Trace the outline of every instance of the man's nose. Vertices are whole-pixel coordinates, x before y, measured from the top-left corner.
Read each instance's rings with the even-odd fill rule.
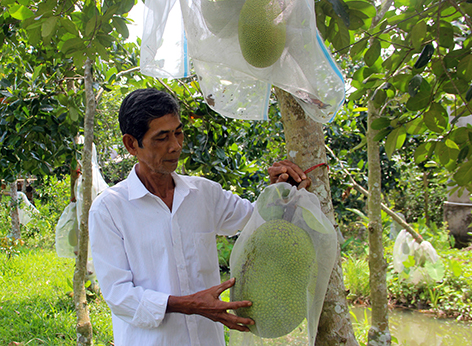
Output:
[[[179,140],[175,135],[172,135],[171,138],[169,148],[169,152],[172,152],[180,150],[182,147],[182,145]]]

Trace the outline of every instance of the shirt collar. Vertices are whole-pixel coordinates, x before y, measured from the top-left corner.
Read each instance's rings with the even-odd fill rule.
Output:
[[[148,194],[151,194],[141,181],[137,175],[136,170],[136,163],[127,178],[128,184],[128,194],[129,200],[138,199]],[[190,190],[197,190],[198,188],[191,182],[183,178],[179,175],[174,172],[171,173],[175,184],[175,192],[176,192],[182,195],[187,195]]]

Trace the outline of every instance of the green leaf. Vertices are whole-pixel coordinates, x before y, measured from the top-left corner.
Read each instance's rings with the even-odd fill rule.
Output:
[[[451,24],[447,22],[443,21],[440,22],[439,35],[439,45],[446,48],[450,48],[454,46],[454,30]]]
[[[453,149],[460,150],[459,146],[452,140],[448,138],[445,141],[445,145],[449,148]]]
[[[391,122],[391,120],[385,117],[381,117],[374,120],[371,125],[371,128],[375,130],[380,130],[389,126]]]
[[[53,34],[55,31],[58,18],[54,16],[48,18],[42,23],[41,30],[42,37],[47,37]]]
[[[401,148],[406,138],[406,131],[404,127],[403,126],[395,129],[388,135],[385,146],[385,150],[387,155],[389,159],[391,159],[393,152],[397,149]]]
[[[65,41],[60,49],[65,55],[68,55],[75,51],[82,50],[86,49],[85,48],[83,39],[78,37],[74,37],[76,38],[72,38]]]
[[[453,164],[456,160],[459,154],[459,150],[457,149],[453,149],[449,147],[446,145],[446,141],[442,140],[444,141],[439,141],[436,146],[435,151],[436,156],[439,158],[439,161],[446,169],[451,170],[452,167],[454,169]]]
[[[305,208],[299,205],[296,205],[301,208],[302,208],[302,215],[303,219],[308,226],[309,227],[314,230],[322,234],[330,234],[329,229],[328,229],[324,226],[323,222],[321,222],[314,216],[312,212]]]
[[[467,55],[467,56],[460,60],[458,67],[457,65],[457,70],[458,76],[465,80],[467,82],[471,81],[472,79],[472,55]]]
[[[406,130],[408,134],[415,135],[423,134],[426,130],[427,129],[422,118],[417,118],[409,122],[404,126],[406,126]]]
[[[376,13],[376,10],[374,6],[368,2],[364,1],[359,1],[353,0],[355,1],[347,1],[345,2],[349,9],[354,9],[361,12],[365,15],[366,18],[371,18],[375,17]]]
[[[465,186],[472,182],[472,160],[463,163],[454,175],[453,177],[456,182],[457,182],[459,186]]]
[[[456,95],[464,93],[468,90],[469,86],[469,85],[464,79],[454,78],[453,79],[448,81],[442,85],[442,90],[447,93]]]
[[[34,16],[34,12],[25,6],[21,5],[15,5],[11,7],[9,11],[11,16],[12,17],[19,20],[24,20],[26,19]]]
[[[425,267],[429,276],[435,281],[437,282],[441,281],[444,277],[445,272],[445,268],[444,265],[441,260],[439,260],[432,264],[429,260],[425,263]]]
[[[429,105],[431,97],[431,87],[429,83],[424,79],[423,79],[420,86],[419,91],[414,97],[410,97],[407,102],[406,104],[406,108],[411,111],[417,111],[427,107]]]
[[[350,55],[352,58],[360,56],[365,50],[367,47],[368,40],[364,39],[365,40],[360,40],[355,43],[355,44],[351,46],[350,53]]]
[[[349,16],[345,9],[343,5],[343,1],[341,0],[328,0],[337,16],[342,19],[346,27],[349,27],[350,23]]]
[[[416,260],[415,262],[414,256],[409,255],[407,260],[404,261],[403,264],[405,268],[410,268],[415,266],[416,264]]]
[[[381,45],[379,40],[378,39],[374,39],[371,45],[364,55],[364,60],[367,66],[373,66],[380,56],[381,50]]]
[[[385,128],[381,130],[374,136],[373,140],[375,141],[379,141],[382,140],[388,136],[392,130],[391,128]]]
[[[377,89],[374,94],[373,101],[374,101],[374,105],[378,108],[380,108],[384,103],[387,98],[387,95],[385,90],[381,89]]]
[[[60,23],[62,27],[68,31],[70,33],[77,37],[79,37],[79,33],[75,23],[73,21],[66,17],[61,17],[60,19]]]
[[[425,21],[419,21],[413,28],[410,35],[411,35],[411,39],[413,47],[418,51],[421,47],[423,41],[426,36],[427,32],[427,25]]]
[[[37,79],[41,72],[42,71],[43,65],[39,65],[35,67],[33,74],[31,79],[34,81]]]
[[[431,157],[433,151],[436,146],[436,142],[425,142],[420,145],[416,150],[414,156],[416,165],[422,162],[423,162]]]
[[[78,110],[74,107],[70,107],[69,112],[70,117],[73,122],[77,122],[78,121],[79,115]]]
[[[100,18],[96,15],[89,19],[85,27],[85,33],[86,37],[91,37],[95,31],[97,28],[98,30],[99,22]]]
[[[447,116],[447,112],[442,105],[436,103],[432,103],[428,111],[423,115],[424,122],[428,129],[437,133],[443,133],[447,126],[448,122]]]
[[[413,76],[410,81],[408,85],[408,93],[413,97],[417,94],[420,89],[421,84],[423,80],[423,78],[421,75],[417,74],[418,75]]]
[[[123,18],[119,17],[113,17],[112,24],[113,22],[113,25],[121,36],[126,39],[127,38],[129,37],[129,33],[128,28],[126,22]],[[347,44],[342,47],[344,47],[349,45],[349,40],[348,40]]]
[[[462,273],[462,263],[455,259],[450,259],[449,262],[449,267],[455,277],[460,277]]]

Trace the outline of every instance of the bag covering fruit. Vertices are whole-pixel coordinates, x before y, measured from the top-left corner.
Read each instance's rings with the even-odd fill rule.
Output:
[[[287,183],[278,183],[269,186],[262,192],[255,204],[255,210],[248,223],[241,232],[233,248],[230,260],[231,275],[236,279],[235,285],[231,288],[230,297],[232,301],[248,300],[253,303],[251,307],[238,309],[234,312],[239,316],[252,318],[256,323],[249,327],[252,333],[242,333],[232,330],[230,336],[230,346],[262,344],[261,338],[280,338],[292,332],[306,320],[306,328],[308,332],[308,344],[312,345],[315,339],[320,314],[330,275],[334,265],[336,250],[336,233],[331,223],[321,210],[318,198],[304,189],[299,190]]]
[[[216,112],[232,118],[262,120],[267,119],[268,107],[272,84],[292,94],[310,117],[316,121],[324,123],[329,122],[343,104],[345,95],[343,76],[324,44],[317,30],[313,1],[289,0],[145,0],[144,27],[141,46],[141,72],[146,75],[163,78],[180,78],[190,76],[190,58],[206,101]]]

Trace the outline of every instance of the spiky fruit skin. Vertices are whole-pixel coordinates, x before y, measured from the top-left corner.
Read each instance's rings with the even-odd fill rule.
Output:
[[[247,0],[242,8],[239,16],[238,35],[242,54],[245,60],[254,67],[263,68],[273,65],[280,57],[284,49],[286,40],[286,26],[280,5],[278,0]]]
[[[253,303],[251,307],[238,309],[234,312],[239,316],[253,319],[256,323],[249,327],[252,333],[264,338],[275,338],[288,334],[300,324],[306,316],[307,289],[313,294],[312,290],[316,282],[316,274],[317,270],[316,255],[310,236],[301,228],[283,220],[271,220],[260,226],[246,241],[243,254],[237,260],[231,274],[236,279],[235,284],[231,289],[230,295],[231,301],[248,300]]]

